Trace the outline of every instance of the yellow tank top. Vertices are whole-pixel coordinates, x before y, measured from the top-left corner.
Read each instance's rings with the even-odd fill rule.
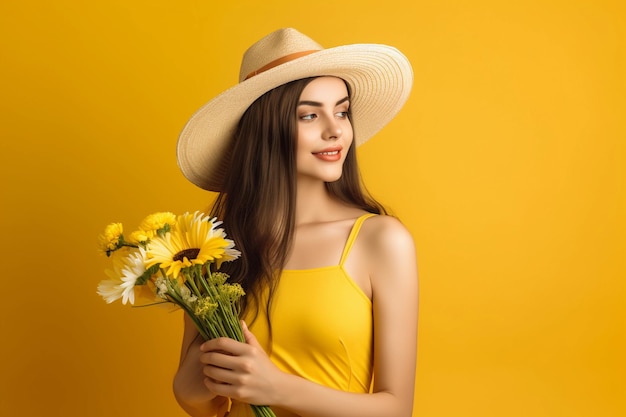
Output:
[[[356,239],[363,222],[375,214],[365,214],[356,220],[344,248],[339,265],[303,270],[283,270],[271,307],[272,338],[270,343],[266,312],[262,309],[254,322],[249,326],[272,360],[281,370],[338,390],[360,393],[369,393],[372,377],[372,355],[373,331],[372,304],[370,300],[349,276],[344,268],[344,264]],[[249,405],[234,401],[228,417],[253,416]],[[291,417],[296,415],[280,410],[274,410],[278,417]]]

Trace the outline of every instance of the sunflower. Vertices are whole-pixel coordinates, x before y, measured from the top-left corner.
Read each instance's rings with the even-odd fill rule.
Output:
[[[233,249],[234,245],[231,239],[227,239],[223,229],[216,229],[216,222],[203,214],[198,212],[192,214],[186,213],[178,217],[174,228],[163,236],[158,236],[151,240],[146,252],[147,268],[159,264],[161,269],[169,276],[177,279],[181,269],[188,268],[194,265],[200,265],[217,260],[221,262],[235,259],[239,256],[239,252]]]

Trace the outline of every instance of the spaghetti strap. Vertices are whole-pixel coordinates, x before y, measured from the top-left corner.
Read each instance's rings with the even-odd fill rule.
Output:
[[[377,215],[373,213],[367,213],[357,218],[352,228],[344,248],[339,265],[342,266],[347,258],[354,243],[357,237],[361,227],[363,223],[366,219]]]

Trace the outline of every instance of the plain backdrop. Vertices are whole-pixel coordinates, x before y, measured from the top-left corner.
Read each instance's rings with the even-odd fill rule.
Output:
[[[415,417],[574,417],[626,415],[626,116],[626,14],[622,0],[530,0],[521,2],[444,0],[244,1],[189,0],[29,1],[5,0],[0,3],[0,159],[1,191],[0,416],[183,417],[170,389],[177,364],[182,327],[182,314],[164,309],[108,305],[95,293],[108,262],[96,251],[96,237],[108,223],[119,220],[132,230],[146,214],[163,210],[179,213],[205,209],[212,196],[188,183],[177,170],[175,155],[176,137],[189,116],[207,100],[236,83],[241,54],[253,42],[279,27],[293,26],[328,47],[351,43],[386,43],[400,48],[414,64],[415,86],[408,103],[395,120],[358,151],[364,178],[371,192],[401,218],[416,239],[420,275],[420,315]]]

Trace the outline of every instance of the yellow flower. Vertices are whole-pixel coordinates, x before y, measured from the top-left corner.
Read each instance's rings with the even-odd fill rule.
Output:
[[[176,221],[176,227],[163,236],[158,236],[151,240],[146,252],[147,268],[160,263],[160,269],[166,270],[166,274],[177,279],[181,269],[217,260],[232,260],[240,253],[233,249],[233,241],[225,238],[225,232],[221,229],[215,229],[215,223],[203,214],[197,212],[193,214],[186,213],[178,217]]]
[[[150,239],[154,237],[160,230],[166,228],[167,225],[171,228],[175,226],[176,222],[176,215],[170,212],[158,212],[150,215],[145,218],[140,224],[139,229],[144,232],[146,236]]]
[[[128,238],[128,242],[135,245],[144,245],[150,240],[151,236],[146,232],[142,230],[139,230],[132,232]]]
[[[198,317],[206,319],[210,319],[215,311],[216,311],[218,307],[218,303],[214,302],[210,297],[203,297],[198,299],[195,307],[194,314]]]
[[[211,285],[218,286],[218,287],[226,283],[226,282],[229,277],[229,275],[225,273],[221,272],[214,272],[209,275],[207,280]]]
[[[121,223],[112,223],[105,227],[104,231],[99,237],[99,246],[102,251],[109,253],[118,249],[123,238],[122,234],[123,232],[123,227]]]
[[[243,289],[240,284],[236,283],[232,284],[223,284],[221,287],[221,293],[225,299],[232,303],[242,297],[245,293]]]

